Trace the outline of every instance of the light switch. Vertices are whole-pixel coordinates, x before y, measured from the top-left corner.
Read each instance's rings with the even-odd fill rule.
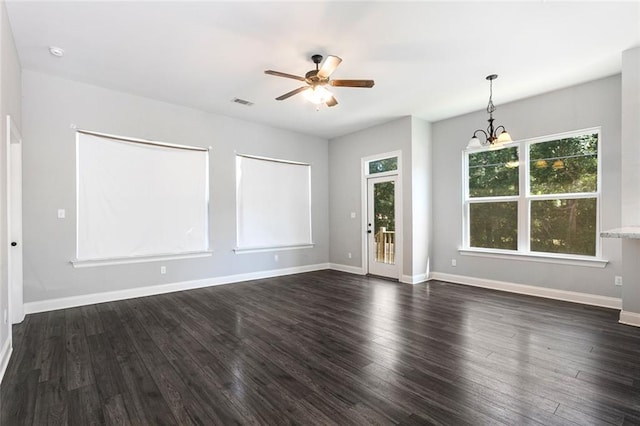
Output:
[[[355,212],[351,212],[350,215],[350,216],[352,219],[356,218],[356,214]]]
[[[66,215],[65,209],[58,209],[57,216],[60,219],[64,219]]]

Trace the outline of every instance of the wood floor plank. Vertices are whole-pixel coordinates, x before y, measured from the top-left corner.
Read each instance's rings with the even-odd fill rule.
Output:
[[[123,426],[127,426],[131,424],[130,420],[127,413],[124,401],[121,394],[112,397],[105,401],[103,407],[106,425]]]
[[[82,314],[82,308],[73,308],[65,311],[65,329],[66,351],[66,386],[68,391],[72,391],[95,383],[88,344]],[[81,391],[78,395],[85,395]]]
[[[103,410],[101,401],[100,401],[97,388],[95,384],[90,384],[84,386],[75,388],[68,393],[68,415],[69,425],[76,425],[80,426],[87,425],[102,425],[105,423]]]
[[[364,424],[513,425],[611,425],[640,424],[640,329],[617,324],[618,311],[433,281],[412,286],[333,271],[321,271],[29,315],[14,330],[14,352],[0,389],[0,425],[36,424],[211,425],[250,424],[360,425]]]
[[[65,311],[61,310],[48,313],[48,319],[45,331],[44,340],[37,353],[37,364],[41,372],[39,380],[42,382],[49,381],[60,381],[66,390],[66,356]]]

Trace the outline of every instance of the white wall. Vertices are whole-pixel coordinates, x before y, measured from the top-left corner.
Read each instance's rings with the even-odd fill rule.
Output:
[[[640,46],[622,52],[622,158],[621,171],[622,175],[621,194],[622,199],[621,212],[621,225],[626,226],[640,226],[640,191],[638,187],[640,180]],[[621,242],[623,251],[623,286],[622,290],[623,304],[623,311],[635,313],[638,317],[635,323],[640,322],[640,266],[638,262],[640,251],[640,240],[626,240]]]
[[[429,276],[431,248],[432,206],[432,154],[431,123],[413,117],[412,122],[412,141],[411,162],[412,184],[412,213],[411,217],[412,223],[412,282],[418,282],[425,281]]]
[[[24,297],[26,303],[113,291],[124,291],[147,286],[229,276],[278,269],[327,264],[329,251],[328,208],[328,140],[212,114],[26,70],[23,74],[23,86],[24,262],[25,266]],[[210,160],[211,213],[211,244],[213,257],[74,269],[69,262],[75,257],[75,137],[71,123],[83,129],[147,139],[212,148]],[[307,162],[312,164],[312,207],[314,248],[279,252],[279,261],[275,261],[273,252],[236,255],[232,250],[235,245],[235,152]],[[66,209],[66,219],[57,219],[57,209]],[[160,275],[160,265],[166,265],[167,275]]]
[[[363,257],[362,248],[362,236],[365,231],[362,216],[366,214],[362,209],[362,158],[394,151],[401,151],[402,165],[403,256],[402,273],[404,281],[424,280],[428,261],[428,245],[429,206],[427,193],[430,183],[429,176],[430,124],[414,117],[403,117],[393,121],[331,140],[329,146],[330,179],[329,183],[330,203],[330,257],[331,263],[361,269],[366,261]],[[350,218],[350,212],[357,212],[356,218]],[[352,253],[352,259],[348,258],[348,252]]]
[[[5,162],[7,157],[6,142],[6,118],[7,114],[11,115],[19,127],[21,123],[21,69],[5,7],[4,1],[0,1],[0,136],[0,161],[2,161],[0,176],[0,378],[2,373],[3,363],[7,360],[8,350],[11,340],[11,325],[4,323],[3,316],[8,307],[7,251],[9,244],[7,225],[7,180]]]
[[[621,257],[620,242],[602,238],[602,255],[610,261],[605,269],[587,267],[459,255],[458,250],[462,244],[462,153],[474,129],[486,127],[487,113],[481,111],[433,123],[433,174],[435,181],[433,188],[433,255],[432,270],[441,273],[530,285],[610,297],[620,297],[619,287],[614,286],[614,275],[621,274]],[[552,92],[504,105],[498,105],[495,115],[497,123],[505,125],[514,139],[524,139],[598,126],[601,126],[602,170],[601,230],[610,229],[620,226],[621,102],[621,80],[619,75]],[[457,259],[457,267],[451,267],[451,259]]]
[[[622,201],[621,210],[622,218],[621,222],[623,226],[640,225],[640,192],[637,187],[640,180],[640,62],[640,46],[622,52],[622,115],[621,119],[622,133],[622,188]]]

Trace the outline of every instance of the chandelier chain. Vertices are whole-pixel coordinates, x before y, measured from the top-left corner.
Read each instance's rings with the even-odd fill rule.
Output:
[[[492,114],[496,109],[496,108],[492,100],[492,87],[493,79],[490,79],[490,95],[489,100],[486,111],[488,112],[486,113]]]

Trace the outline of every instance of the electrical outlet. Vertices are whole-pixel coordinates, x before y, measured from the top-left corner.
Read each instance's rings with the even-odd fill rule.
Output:
[[[277,263],[279,260],[279,255],[277,254],[274,255],[274,259]]]
[[[350,251],[348,254],[348,258],[351,259],[352,258],[352,254]]]
[[[615,276],[614,279],[614,284],[617,286],[622,286],[623,284],[622,276]]]
[[[350,212],[350,217],[351,219],[355,219],[356,217],[356,213],[354,212]]]
[[[457,260],[455,259],[451,259],[451,265],[452,267],[456,267],[457,265]]]
[[[166,266],[161,266],[160,269],[160,273],[162,274],[166,274]]]
[[[66,217],[66,213],[65,209],[58,209],[57,213],[57,217],[60,219],[64,219]]]

